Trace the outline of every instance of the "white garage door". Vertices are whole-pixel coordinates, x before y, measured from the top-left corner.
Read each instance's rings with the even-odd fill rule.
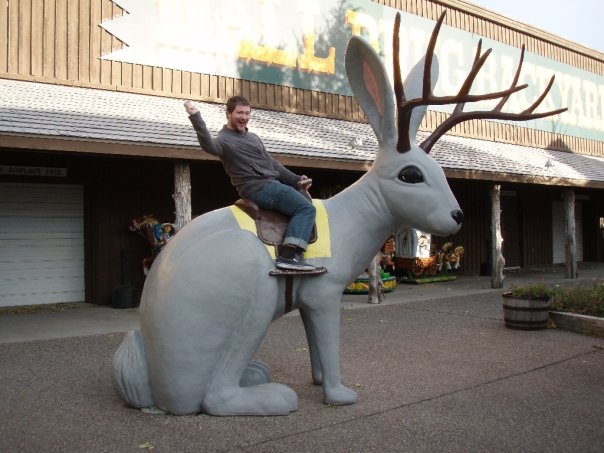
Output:
[[[0,183],[0,306],[11,306],[84,301],[84,250],[83,187],[74,185],[34,184]]]
[[[552,233],[553,245],[553,264],[565,263],[565,248],[564,207],[564,202],[552,202],[552,223],[553,229]],[[576,256],[577,261],[583,261],[583,240],[582,217],[582,204],[579,202],[575,202],[575,234]]]

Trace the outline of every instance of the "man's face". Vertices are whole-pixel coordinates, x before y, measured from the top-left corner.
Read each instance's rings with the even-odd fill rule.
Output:
[[[237,131],[241,133],[245,132],[247,124],[249,120],[251,112],[251,106],[237,105],[232,113],[227,113],[227,128]]]

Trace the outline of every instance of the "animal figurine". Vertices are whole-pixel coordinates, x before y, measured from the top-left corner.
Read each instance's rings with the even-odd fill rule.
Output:
[[[439,165],[428,154],[433,144],[448,128],[440,126],[421,146],[415,143],[416,133],[428,105],[470,102],[486,98],[469,94],[470,85],[485,59],[479,55],[459,95],[442,97],[433,95],[438,65],[434,56],[434,45],[444,14],[437,23],[425,58],[414,67],[403,85],[400,72],[398,34],[401,18],[397,14],[394,31],[394,93],[381,59],[364,39],[352,36],[347,48],[345,66],[350,85],[378,140],[379,148],[371,169],[352,185],[323,203],[328,218],[330,250],[328,256],[308,259],[316,266],[325,266],[328,272],[318,276],[294,276],[290,278],[269,276],[275,264],[266,247],[254,233],[240,227],[229,206],[197,217],[178,232],[157,257],[146,279],[140,307],[141,330],[129,332],[114,355],[114,387],[129,406],[172,414],[253,415],[284,415],[297,410],[297,395],[291,388],[271,381],[267,367],[252,359],[272,321],[287,312],[286,289],[290,292],[293,308],[298,308],[306,333],[310,355],[312,382],[321,385],[325,404],[342,405],[357,402],[357,394],[342,383],[340,371],[340,302],[344,288],[365,269],[392,232],[402,226],[411,226],[442,237],[455,233],[461,228],[463,214]],[[447,126],[475,117],[485,118],[485,111],[474,116],[458,111]],[[504,92],[487,95],[489,99],[502,98],[521,88],[514,86]],[[510,118],[515,116],[499,112],[498,118]],[[525,119],[535,116],[524,114],[516,117]]]
[[[395,253],[395,245],[394,236],[389,237],[380,250],[380,266],[385,270],[383,271],[394,273],[395,269],[395,263],[394,259]]]
[[[446,272],[455,271],[459,270],[460,266],[461,259],[465,251],[464,246],[457,246],[453,248],[453,242],[446,242],[437,253],[437,266],[438,272]]]
[[[129,230],[137,233],[148,241],[151,247],[151,256],[145,257],[142,261],[143,271],[146,276],[156,257],[162,249],[175,234],[175,228],[173,224],[169,223],[159,223],[158,220],[148,213],[141,218],[133,219],[129,227]]]
[[[448,257],[448,267],[453,271],[459,271],[460,267],[461,258],[463,257],[465,250],[463,246],[456,246],[453,250]]]

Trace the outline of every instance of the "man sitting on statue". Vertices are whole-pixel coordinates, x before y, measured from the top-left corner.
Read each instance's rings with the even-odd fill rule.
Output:
[[[301,194],[298,190],[308,190],[313,181],[304,175],[299,176],[287,169],[269,154],[260,138],[255,134],[249,131],[247,126],[251,113],[251,105],[245,97],[233,96],[227,100],[226,107],[227,122],[214,139],[210,134],[198,108],[190,101],[186,101],[184,105],[193,126],[202,149],[220,159],[226,172],[241,198],[251,200],[262,208],[276,211],[290,217],[281,252],[276,262],[276,267],[284,270],[307,271],[316,271],[315,267],[306,262],[302,256],[308,245],[316,215],[316,210],[311,201]]]

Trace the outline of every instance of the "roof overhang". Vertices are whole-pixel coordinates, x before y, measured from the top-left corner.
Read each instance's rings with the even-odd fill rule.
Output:
[[[215,157],[201,151],[180,99],[5,79],[0,79],[0,146],[16,149],[198,161],[216,161]],[[584,187],[604,188],[604,158],[455,136],[443,136],[430,154],[442,166],[448,178]],[[366,171],[373,162],[378,143],[369,124],[266,110],[254,109],[251,127],[263,140],[267,149],[288,166],[359,171]],[[210,130],[216,134],[225,122],[224,104],[201,103],[200,108]]]

